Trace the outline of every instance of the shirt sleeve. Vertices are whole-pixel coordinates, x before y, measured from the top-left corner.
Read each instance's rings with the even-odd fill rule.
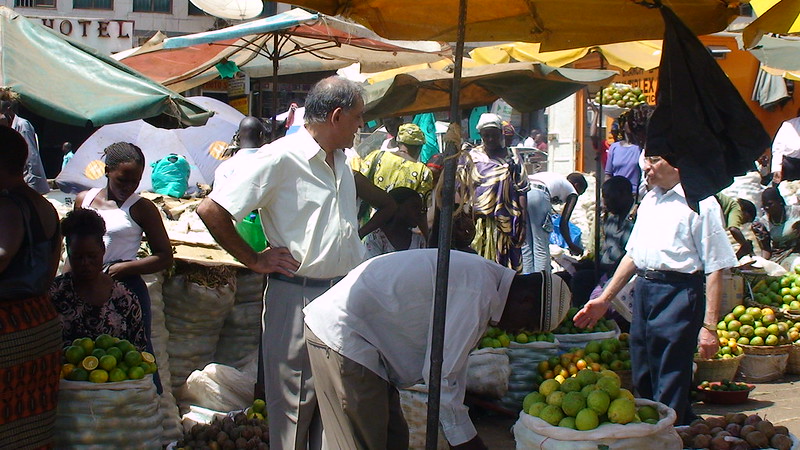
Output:
[[[772,146],[772,158],[771,169],[773,173],[782,171],[782,162],[783,156],[788,155],[792,149],[792,144],[798,142],[798,132],[790,122],[784,122],[780,127],[774,139]]]
[[[695,240],[704,269],[705,274],[709,274],[718,270],[733,267],[738,263],[722,223],[721,209],[715,198],[709,197],[700,203],[699,227],[694,227]]]
[[[613,161],[614,151],[618,144],[614,143],[610,147],[607,152],[607,158],[605,167],[604,172],[607,175],[612,176],[614,172],[613,171]]]
[[[288,172],[295,173],[296,171],[287,170],[287,165],[292,162],[288,157],[275,153],[265,152],[263,153],[255,154],[253,158],[247,158],[247,164],[237,165],[232,167],[227,180],[219,186],[215,186],[209,197],[234,217],[237,222],[241,221],[251,212],[260,208],[267,208],[276,192],[272,187],[281,184],[282,177]]]

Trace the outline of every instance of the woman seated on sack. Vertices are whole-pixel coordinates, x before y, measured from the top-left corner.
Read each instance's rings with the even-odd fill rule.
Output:
[[[137,296],[123,284],[103,271],[103,260],[105,252],[104,237],[106,230],[102,217],[92,210],[79,208],[67,214],[61,225],[66,241],[66,245],[71,271],[56,277],[50,290],[51,299],[59,315],[63,328],[63,342],[70,345],[77,338],[89,337],[94,339],[101,334],[106,334],[122,339],[127,339],[140,350],[144,350],[146,346],[145,330],[141,307]]]
[[[421,195],[413,189],[406,187],[397,187],[388,192],[397,205],[397,209],[394,215],[387,224],[367,235],[363,240],[367,250],[367,259],[383,254],[401,250],[425,248],[425,240],[422,235],[411,231],[424,219],[426,212]]]
[[[777,189],[772,186],[764,190],[762,194],[762,204],[766,215],[759,221],[753,223],[753,229],[762,248],[762,256],[780,264],[791,254],[800,252],[800,207],[787,205]]]

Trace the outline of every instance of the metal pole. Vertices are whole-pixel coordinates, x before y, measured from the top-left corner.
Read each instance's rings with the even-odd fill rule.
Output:
[[[602,152],[603,142],[605,139],[603,113],[603,91],[604,87],[601,86],[601,92],[598,113],[597,141],[596,160],[596,171],[595,214],[594,220],[595,224],[594,231],[594,257],[595,281],[599,281],[600,275],[600,256],[601,234],[600,228],[601,208],[602,199],[601,195],[601,191],[604,175],[602,164]],[[598,53],[600,57],[600,69],[604,69],[604,58],[602,54]]]
[[[453,142],[447,142],[445,147],[442,194],[438,248],[437,267],[431,338],[430,370],[428,381],[428,399],[426,441],[426,450],[436,450],[438,446],[438,439],[441,387],[446,310],[453,214],[455,197],[455,176],[457,160],[455,156],[459,150]],[[460,123],[460,113],[459,98],[465,35],[467,0],[460,0],[459,9],[458,39],[456,45],[450,108],[450,123]]]
[[[271,140],[275,140],[277,133],[278,86],[278,82],[279,60],[280,58],[278,46],[279,42],[279,34],[274,32],[273,38],[272,65],[273,63],[272,92],[272,116],[271,120],[272,126]]]

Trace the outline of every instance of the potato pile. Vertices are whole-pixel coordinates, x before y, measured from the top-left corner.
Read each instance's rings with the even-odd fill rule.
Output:
[[[782,450],[789,450],[793,445],[787,428],[783,426],[776,426],[756,414],[748,416],[742,413],[732,413],[721,417],[711,417],[694,421],[688,429],[679,431],[680,436],[686,448],[720,450],[741,450],[771,448]]]
[[[232,418],[216,419],[209,425],[196,425],[176,444],[176,449],[181,450],[203,449],[212,450],[224,450],[245,449],[268,450],[269,435],[267,421],[255,418],[248,419],[245,413],[238,413]]]

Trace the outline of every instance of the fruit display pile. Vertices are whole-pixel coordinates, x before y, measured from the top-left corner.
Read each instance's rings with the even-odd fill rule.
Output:
[[[539,387],[538,391],[532,392],[523,400],[523,410],[530,415],[540,418],[551,425],[583,431],[591,430],[608,423],[623,424],[642,422],[654,424],[659,420],[659,414],[655,408],[648,406],[637,407],[632,392],[620,387],[620,380],[617,374],[609,370],[595,372],[589,369],[582,369],[573,377],[567,378],[561,383],[553,379],[545,380]]]
[[[789,273],[780,278],[774,277],[770,277],[760,280],[752,287],[753,297],[754,301],[763,305],[772,306],[782,309],[796,310],[800,310],[800,265],[795,269],[795,273]]]
[[[742,382],[735,382],[727,380],[723,380],[720,382],[715,382],[703,381],[699,386],[700,390],[717,391],[726,391],[730,392],[735,391],[749,391],[752,387],[746,383]]]
[[[611,338],[599,341],[589,341],[583,349],[575,349],[571,352],[559,355],[540,362],[537,367],[540,376],[544,379],[555,379],[561,383],[567,378],[575,376],[581,369],[589,369],[596,372],[608,369],[615,371],[630,370],[631,366],[630,355],[627,342],[628,333],[622,333],[619,338]]]
[[[551,333],[535,333],[523,330],[516,333],[504,331],[496,327],[489,327],[479,343],[478,348],[493,348],[508,347],[511,342],[516,342],[522,344],[534,342],[555,342],[555,336]]]
[[[265,406],[266,406],[264,399],[255,399],[251,406],[245,410],[245,414],[247,419],[259,419],[264,420],[266,416]]]
[[[574,324],[573,319],[579,310],[578,308],[572,307],[568,311],[564,321],[552,332],[556,334],[577,334],[599,332],[608,332],[616,329],[616,325],[614,321],[610,319],[600,319],[593,327],[583,328],[579,328]]]
[[[233,416],[222,419],[216,419],[210,424],[203,425],[199,424],[193,426],[175,446],[176,450],[208,449],[215,450],[250,449],[264,450],[268,449],[269,433],[266,420],[255,417],[248,419],[246,413],[240,412]]]
[[[612,83],[607,87],[598,92],[595,96],[595,103],[600,104],[625,108],[629,108],[646,103],[646,96],[640,88],[632,88],[630,85],[621,83]]]
[[[741,353],[740,345],[763,346],[772,346],[788,344],[800,341],[800,322],[796,323],[790,320],[779,320],[776,315],[776,311],[771,308],[745,307],[744,305],[738,305],[717,324],[717,333],[720,340],[720,349],[721,357],[724,358],[728,355],[737,355]]]
[[[102,334],[93,340],[87,337],[75,339],[72,344],[64,349],[64,362],[61,372],[61,377],[70,381],[87,381],[95,383],[117,382],[142,379],[145,375],[155,373],[157,369],[154,356],[147,352],[139,352],[134,345],[126,340],[121,340],[106,334]]]
[[[775,426],[770,422],[757,415],[747,415],[740,413],[731,413],[721,417],[711,417],[696,420],[686,429],[678,431],[686,448],[720,450],[746,450],[751,449],[774,448],[780,450],[789,450],[793,445],[787,428],[783,426]]]

